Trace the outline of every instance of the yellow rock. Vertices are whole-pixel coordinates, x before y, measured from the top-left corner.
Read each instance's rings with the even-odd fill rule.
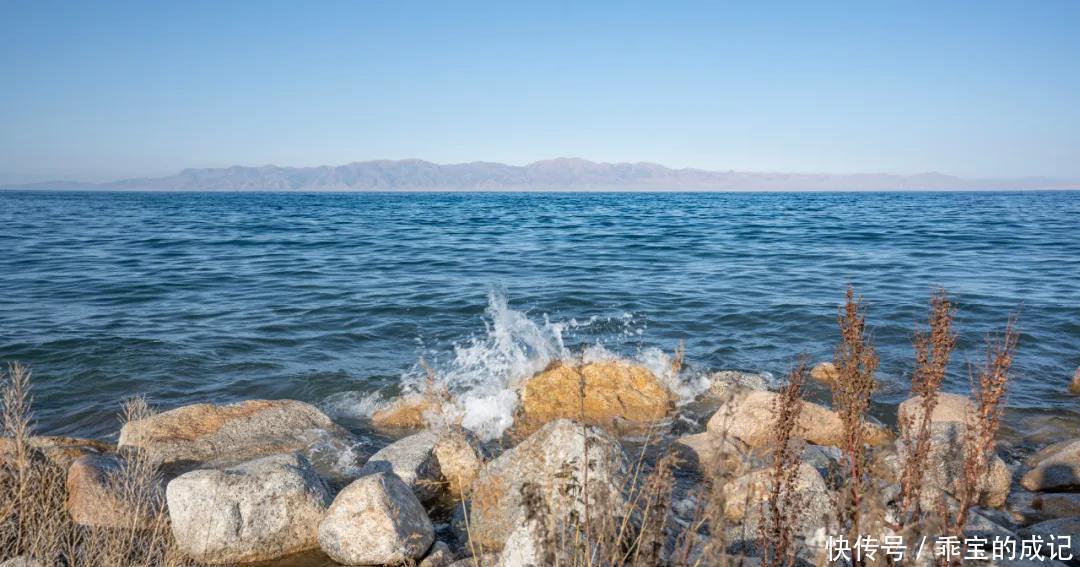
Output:
[[[441,412],[442,407],[440,402],[432,396],[414,393],[403,396],[394,401],[389,407],[377,410],[372,415],[372,424],[379,428],[402,429],[419,429],[427,426],[426,416]]]
[[[579,365],[557,364],[526,381],[522,390],[521,410],[522,424],[527,430],[532,430],[548,422],[562,418],[573,419],[595,425],[609,425],[621,421],[637,424],[647,424],[666,417],[672,405],[672,395],[650,370],[642,366],[618,361],[604,361]]]

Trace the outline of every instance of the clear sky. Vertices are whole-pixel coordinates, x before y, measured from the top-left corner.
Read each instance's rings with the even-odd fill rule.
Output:
[[[0,183],[58,179],[100,180],[172,173],[184,167],[242,165],[332,165],[371,159],[421,158],[439,162],[484,160],[520,164],[561,155],[604,161],[652,161],[675,167],[816,172],[941,172],[970,177],[1041,175],[1080,178],[1080,0],[986,1],[620,2],[198,2],[0,0]]]

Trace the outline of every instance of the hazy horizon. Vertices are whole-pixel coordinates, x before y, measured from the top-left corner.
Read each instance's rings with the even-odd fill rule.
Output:
[[[283,2],[156,5],[107,1],[91,4],[15,1],[0,4],[0,73],[11,79],[0,94],[0,185],[70,179],[91,182],[171,175],[183,169],[266,164],[299,167],[343,164],[370,158],[421,158],[438,163],[467,163],[476,159],[521,166],[555,156],[578,156],[600,162],[654,162],[673,168],[821,174],[940,172],[969,179],[1039,176],[1080,180],[1080,75],[1074,68],[1080,57],[1080,4],[1066,0],[883,4],[774,2],[764,5],[685,2],[510,5],[482,2],[435,4],[324,2],[317,7]]]

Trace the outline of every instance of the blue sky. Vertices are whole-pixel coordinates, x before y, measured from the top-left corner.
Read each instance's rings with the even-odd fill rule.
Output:
[[[971,177],[1039,175],[1080,178],[1080,2],[1069,0],[938,2],[398,2],[69,2],[0,0],[0,184],[59,178],[93,180],[171,173],[185,167],[337,164],[370,159],[415,157],[441,162],[485,160],[519,164],[562,155],[607,161],[651,161],[677,167],[818,172],[942,172]]]

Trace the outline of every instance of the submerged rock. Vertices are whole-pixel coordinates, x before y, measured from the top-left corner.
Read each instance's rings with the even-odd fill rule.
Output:
[[[1052,445],[1032,456],[1028,462],[1033,468],[1022,477],[1021,484],[1030,491],[1055,491],[1080,489],[1080,439]]]
[[[238,463],[262,456],[299,451],[304,452],[321,443],[334,443],[346,448],[354,442],[353,437],[312,405],[292,400],[250,400],[226,405],[198,404],[180,407],[145,419],[130,421],[123,426],[118,444],[120,448],[136,448],[146,452],[162,464],[178,466],[205,463],[219,466]]]
[[[329,490],[305,458],[298,454],[283,454],[264,457],[222,470],[199,470],[186,473],[172,480],[167,487],[168,505],[173,534],[179,548],[194,559],[208,563],[238,563],[270,560],[317,548],[317,529],[330,500]]]
[[[1080,395],[1080,367],[1078,367],[1075,372],[1070,382],[1069,387],[1069,392],[1073,394]]]
[[[133,471],[130,464],[117,455],[90,453],[77,458],[68,469],[66,481],[67,497],[65,507],[73,522],[82,526],[116,528],[146,527],[153,524],[162,509],[164,498],[164,488],[156,478],[149,476],[153,471]]]
[[[522,425],[528,430],[532,430],[550,421],[562,418],[580,420],[593,425],[611,425],[621,423],[644,425],[665,418],[672,406],[672,397],[668,390],[647,367],[619,361],[602,361],[578,365],[559,363],[526,381],[522,389],[521,404]]]
[[[348,565],[377,565],[405,563],[422,557],[435,540],[433,527],[423,507],[408,486],[392,473],[380,473],[354,480],[334,500],[318,528],[318,542],[323,551],[335,561]]]
[[[773,410],[779,394],[766,391],[753,391],[729,400],[721,406],[707,423],[708,431],[735,437],[753,448],[768,446],[772,442]],[[804,401],[797,426],[794,435],[816,445],[839,446],[843,444],[843,424],[837,413],[820,405]],[[878,446],[892,438],[888,431],[876,424],[864,423],[866,442]]]
[[[591,514],[610,514],[616,523],[626,513],[627,503],[626,485],[629,473],[629,465],[626,455],[616,440],[597,427],[580,425],[569,420],[561,419],[549,423],[515,447],[507,451],[483,468],[473,487],[469,529],[473,544],[481,546],[486,550],[500,550],[514,529],[525,521],[527,514],[526,506],[541,508],[533,512],[560,518],[583,513],[585,497],[589,498]],[[588,484],[584,477],[584,467],[588,468]],[[588,441],[588,453],[586,457],[586,437]]]

